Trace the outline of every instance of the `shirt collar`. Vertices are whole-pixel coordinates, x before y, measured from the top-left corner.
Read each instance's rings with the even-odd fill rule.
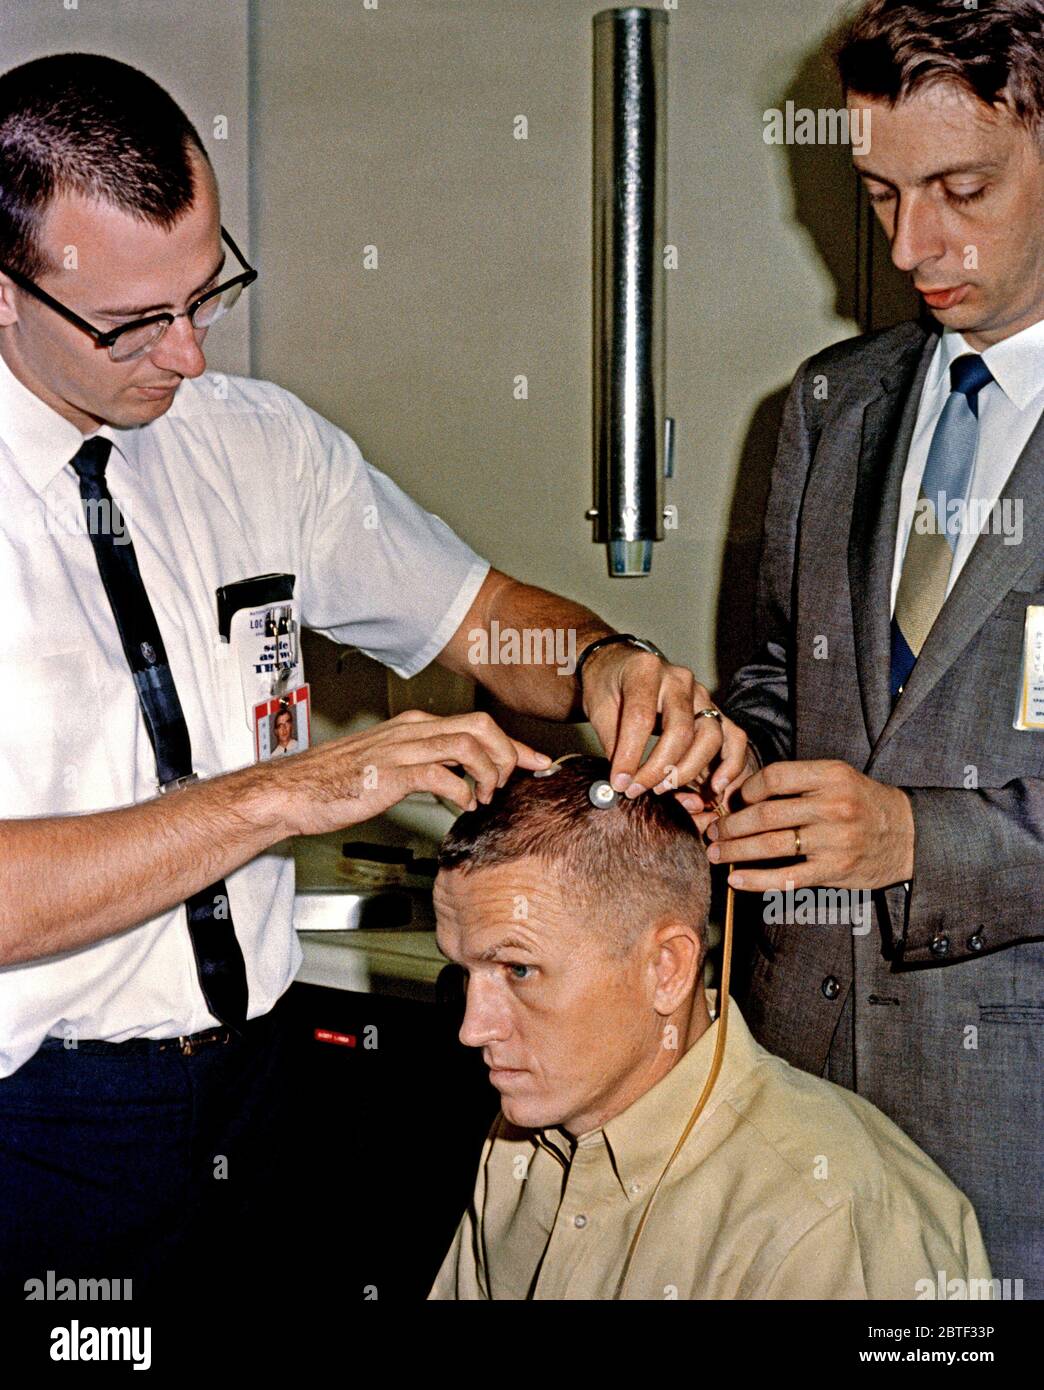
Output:
[[[576,1147],[587,1147],[604,1142],[609,1152],[615,1176],[628,1201],[644,1199],[665,1164],[690,1117],[709,1074],[720,1025],[717,1018],[657,1084],[600,1129],[578,1137]],[[716,1109],[757,1063],[760,1051],[735,1002],[730,995],[725,1049],[721,1069],[705,1108],[689,1139],[698,1135]],[[543,1131],[541,1136],[565,1157],[571,1156],[571,1146],[561,1130],[557,1128]],[[716,1005],[716,991],[705,991],[712,1016]]]
[[[1044,379],[1044,319],[985,349],[980,354],[993,375],[995,382],[1013,404],[1020,410],[1025,409],[1039,393]],[[948,375],[950,365],[960,354],[977,352],[960,333],[945,328],[941,338],[936,374],[938,379]]]
[[[7,446],[15,465],[30,486],[40,495],[74,456],[86,438],[98,436],[108,438],[120,452],[127,456],[119,438],[123,432],[105,424],[88,436],[36,395],[17,378],[0,354],[0,442]]]

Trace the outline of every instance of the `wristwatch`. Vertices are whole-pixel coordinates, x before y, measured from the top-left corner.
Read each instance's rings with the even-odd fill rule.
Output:
[[[575,667],[575,674],[578,684],[581,684],[583,666],[589,657],[598,649],[611,644],[626,643],[656,656],[665,663],[669,664],[667,656],[650,640],[639,638],[631,634],[613,633],[597,639],[586,646],[580,654]]]

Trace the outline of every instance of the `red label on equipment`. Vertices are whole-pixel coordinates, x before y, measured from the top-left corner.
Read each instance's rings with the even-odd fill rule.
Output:
[[[338,1032],[326,1029],[316,1028],[313,1032],[313,1040],[349,1047],[355,1047],[357,1043],[356,1035]]]

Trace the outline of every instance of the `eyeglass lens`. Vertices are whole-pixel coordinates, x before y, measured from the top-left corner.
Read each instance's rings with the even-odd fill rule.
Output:
[[[110,346],[110,354],[113,361],[125,361],[143,355],[161,338],[169,325],[162,322],[148,325],[122,333]],[[208,328],[229,311],[240,297],[244,285],[240,283],[231,286],[222,293],[204,300],[191,316],[192,326],[197,329]]]

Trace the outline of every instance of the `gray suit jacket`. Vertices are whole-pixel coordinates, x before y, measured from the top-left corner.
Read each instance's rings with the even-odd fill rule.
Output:
[[[737,673],[723,702],[729,716],[745,728],[766,762],[781,759],[839,759],[910,794],[916,826],[915,871],[910,893],[900,884],[874,894],[873,945],[890,972],[953,968],[1019,943],[1044,940],[1044,733],[1013,729],[1026,605],[1044,603],[1044,419],[1015,465],[1002,496],[1022,500],[1023,543],[1011,546],[998,534],[981,534],[920,654],[903,694],[893,709],[890,694],[890,590],[901,482],[924,380],[938,337],[913,322],[834,345],[806,362],[797,373],[785,409],[766,520],[759,586],[756,657]],[[852,943],[843,929],[759,925],[746,1013],[759,1042],[809,1071],[823,1073],[844,999],[831,1004],[827,981],[852,981]]]

